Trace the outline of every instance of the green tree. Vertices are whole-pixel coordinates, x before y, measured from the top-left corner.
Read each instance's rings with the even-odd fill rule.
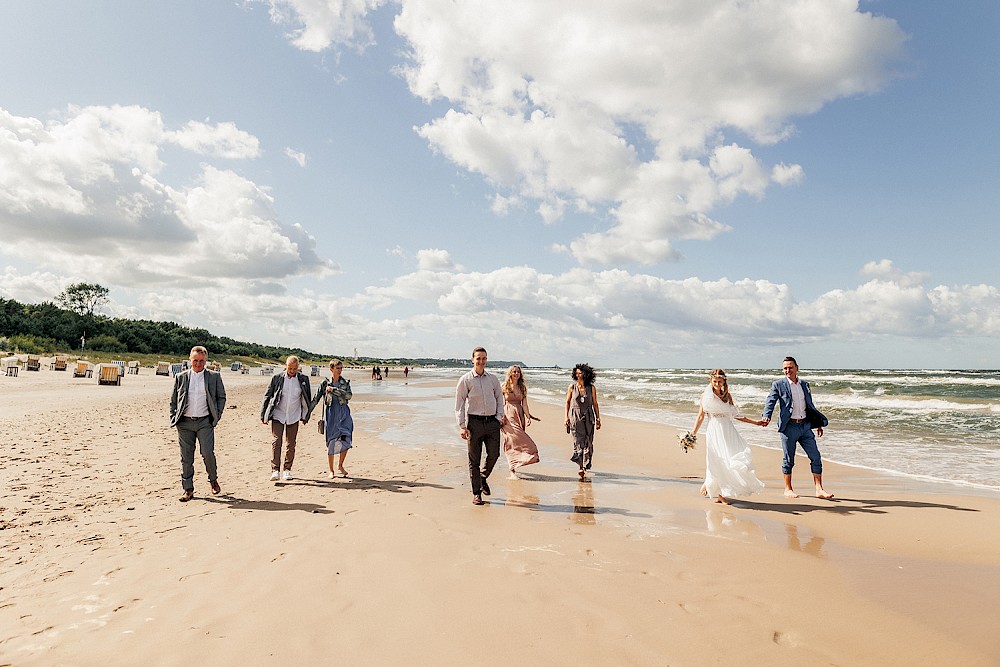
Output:
[[[81,282],[69,286],[55,298],[58,303],[68,309],[73,311],[82,316],[92,317],[97,308],[108,303],[109,289],[97,284],[90,284]]]

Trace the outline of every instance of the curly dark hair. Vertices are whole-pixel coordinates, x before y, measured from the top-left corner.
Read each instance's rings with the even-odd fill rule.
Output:
[[[575,364],[571,374],[575,382],[576,378],[576,371],[578,370],[582,371],[583,375],[584,386],[592,386],[596,378],[596,373],[590,365],[585,363]]]

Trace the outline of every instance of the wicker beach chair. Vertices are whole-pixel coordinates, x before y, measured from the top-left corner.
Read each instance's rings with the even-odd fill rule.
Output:
[[[28,371],[40,371],[41,364],[39,356],[35,355],[28,355],[26,360],[25,369]]]
[[[105,364],[100,365],[100,372],[98,380],[99,385],[120,385],[122,375],[120,366],[115,363]]]
[[[74,378],[83,377],[92,377],[93,371],[90,362],[79,360],[77,360],[73,375]]]
[[[50,366],[50,369],[56,371],[66,371],[68,364],[68,358],[64,356],[56,356],[53,360]]]
[[[140,368],[140,363],[137,361],[130,361],[127,365],[127,374],[134,374],[138,375]]]

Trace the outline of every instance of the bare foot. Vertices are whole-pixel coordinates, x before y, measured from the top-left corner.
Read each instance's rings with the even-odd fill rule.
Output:
[[[816,489],[816,497],[822,499],[832,499],[834,496],[834,494],[827,492],[821,488]]]
[[[787,488],[784,492],[784,496],[788,498],[799,498],[800,496],[792,490]]]
[[[345,478],[349,477],[348,471],[347,471],[343,468],[339,468],[338,471],[341,476]]]
[[[705,485],[703,484],[700,488],[700,495],[707,497],[708,493]]]
[[[719,495],[716,500],[715,502],[718,503],[726,505],[731,505],[731,503],[724,497],[720,495]]]
[[[586,472],[585,470],[581,468],[578,473],[579,475],[580,480],[582,480],[585,478]]]

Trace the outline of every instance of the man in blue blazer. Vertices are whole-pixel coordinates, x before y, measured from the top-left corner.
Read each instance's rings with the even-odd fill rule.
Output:
[[[214,429],[221,418],[226,404],[226,394],[221,375],[205,368],[207,361],[207,349],[201,346],[194,346],[190,353],[190,368],[176,375],[170,402],[170,425],[177,428],[182,464],[182,482],[183,493],[179,500],[185,503],[194,497],[194,456],[196,440],[200,447],[212,493],[216,495],[222,491],[218,481],[216,458],[214,452]]]
[[[785,487],[784,496],[791,498],[799,497],[792,488],[792,469],[794,465],[796,445],[800,444],[810,460],[810,466],[815,486],[816,497],[826,499],[833,498],[833,494],[826,492],[822,483],[822,461],[814,435],[809,412],[818,413],[813,403],[808,384],[805,380],[798,377],[798,364],[792,356],[784,357],[782,368],[785,378],[774,382],[766,401],[762,416],[764,421],[763,426],[767,426],[776,403],[779,404],[778,428],[783,452],[782,469]],[[822,438],[823,426],[818,426],[815,433]]]

